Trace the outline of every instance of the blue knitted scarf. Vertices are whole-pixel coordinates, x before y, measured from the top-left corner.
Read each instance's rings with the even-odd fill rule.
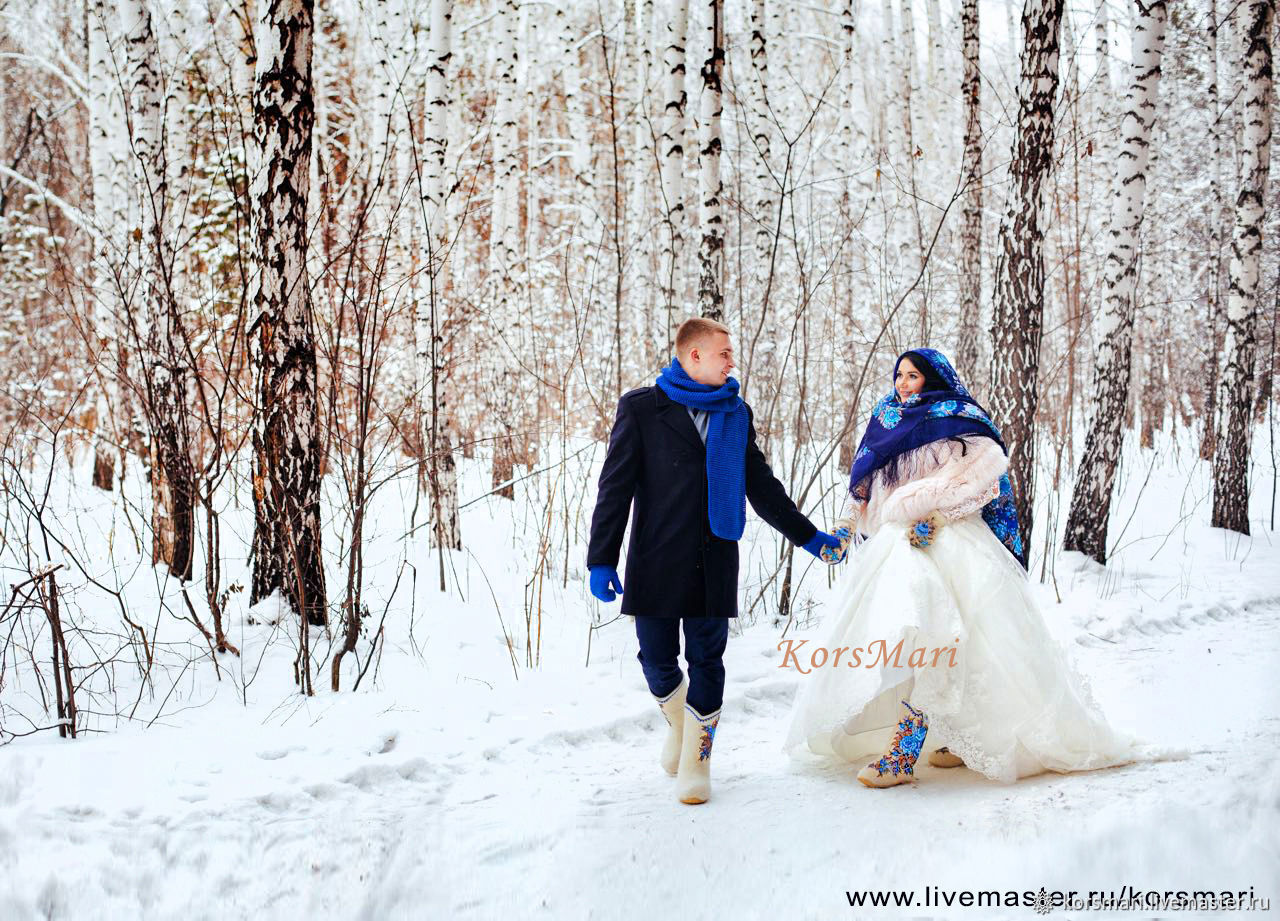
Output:
[[[708,411],[706,447],[706,470],[708,489],[708,509],[711,531],[719,537],[735,541],[741,538],[745,525],[745,460],[748,431],[748,410],[739,395],[739,382],[731,376],[718,388],[692,380],[674,355],[670,364],[662,369],[655,382],[669,398],[685,407]]]

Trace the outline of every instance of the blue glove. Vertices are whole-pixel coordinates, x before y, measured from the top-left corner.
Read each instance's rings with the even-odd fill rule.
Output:
[[[621,593],[623,588],[615,568],[601,565],[590,568],[590,591],[599,601],[610,602],[616,597],[614,592]]]
[[[822,550],[825,548],[839,549],[840,545],[840,540],[836,537],[830,534],[818,530],[815,534],[803,547],[808,552],[821,559]]]

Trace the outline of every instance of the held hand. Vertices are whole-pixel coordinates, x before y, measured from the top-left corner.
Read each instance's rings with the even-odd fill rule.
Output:
[[[823,547],[820,552],[820,558],[829,564],[837,564],[845,558],[852,534],[847,527],[841,526],[832,531],[832,535],[838,539],[837,547]]]
[[[623,589],[616,568],[605,566],[590,567],[590,591],[598,599],[603,602],[612,602],[616,596],[614,592],[621,593]]]
[[[802,548],[820,559],[827,560],[824,551],[838,550],[840,546],[840,539],[819,529],[814,535]]]
[[[912,546],[921,549],[927,549],[936,539],[937,535],[943,524],[941,516],[934,512],[924,519],[918,521],[908,529],[908,539]]]

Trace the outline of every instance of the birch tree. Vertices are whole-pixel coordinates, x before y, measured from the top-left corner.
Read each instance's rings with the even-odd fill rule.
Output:
[[[942,134],[945,128],[951,94],[942,90],[946,83],[942,20],[939,0],[925,0],[926,20],[928,32],[928,42],[923,83],[926,91],[923,99],[925,118],[924,133],[926,150],[925,162],[934,166],[928,178],[934,181],[942,165],[947,163],[942,142]]]
[[[93,0],[87,12],[88,52],[89,159],[96,231],[92,286],[99,348],[105,364],[95,395],[96,434],[93,485],[109,491],[113,488],[115,459],[123,439],[118,420],[123,413],[118,377],[122,345],[118,323],[121,279],[115,274],[123,263],[129,217],[129,166],[123,88],[125,79],[118,52],[121,38],[118,11],[115,0]]]
[[[1094,57],[1096,64],[1096,71],[1093,79],[1089,81],[1085,95],[1088,100],[1093,131],[1094,160],[1101,164],[1111,163],[1115,143],[1112,128],[1112,114],[1116,93],[1113,83],[1108,4],[1112,0],[1097,0],[1094,23],[1095,27]],[[1095,175],[1100,171],[1094,170]]]
[[[906,236],[905,223],[896,212],[902,197],[901,191],[907,167],[905,152],[909,146],[900,112],[905,103],[902,96],[902,85],[894,10],[891,0],[881,0],[880,19],[879,79],[880,89],[878,110],[880,146],[877,152],[875,199],[880,205],[880,220],[885,230],[884,252],[886,261],[891,263],[898,253]]]
[[[653,88],[654,78],[658,70],[654,63],[655,42],[661,40],[656,30],[655,0],[642,0],[637,6],[637,33],[640,51],[632,105],[634,113],[630,143],[634,151],[634,173],[629,189],[627,226],[632,228],[636,255],[631,263],[640,267],[637,297],[640,303],[638,330],[644,344],[643,366],[653,367],[665,362],[666,350],[665,337],[655,336],[655,332],[666,325],[665,315],[660,324],[655,314],[659,297],[656,266],[661,237],[654,232],[656,213],[653,206],[657,193],[657,159],[651,152],[661,121],[655,117]]]
[[[1209,258],[1211,267],[1207,281],[1206,303],[1207,313],[1205,352],[1205,406],[1199,454],[1202,460],[1211,460],[1215,454],[1218,423],[1218,370],[1221,350],[1220,323],[1223,274],[1223,241],[1229,217],[1223,185],[1222,165],[1226,121],[1219,102],[1219,47],[1218,36],[1220,25],[1216,0],[1208,0],[1209,27],[1205,34],[1208,58],[1208,83],[1206,94],[1212,117],[1210,181],[1213,211],[1210,221],[1211,238]]]
[[[402,286],[405,296],[412,305],[420,299],[420,275],[416,268],[420,247],[418,221],[406,218],[406,203],[411,202],[414,144],[410,126],[420,100],[419,87],[414,75],[416,6],[411,8],[407,0],[380,0],[375,6],[377,16],[372,50],[377,63],[369,69],[378,93],[378,107],[375,112],[376,121],[379,186],[374,213],[377,219],[369,243],[385,252],[367,257],[370,265],[385,264],[374,275],[389,288]]]
[[[723,10],[723,0],[708,0],[708,22],[704,32],[703,59],[701,67],[699,177],[700,192],[699,307],[702,316],[718,320],[723,318],[723,291],[725,226],[723,212],[723,183],[721,175],[721,149],[722,75],[725,56]]]
[[[495,80],[492,147],[493,151],[493,184],[490,239],[490,259],[497,279],[500,307],[510,307],[515,293],[517,263],[519,259],[518,227],[519,213],[519,165],[517,110],[518,82],[516,72],[518,53],[515,40],[520,12],[516,0],[497,0]]]
[[[1104,268],[1105,285],[1092,387],[1096,402],[1077,475],[1065,535],[1064,549],[1081,551],[1099,562],[1105,562],[1112,489],[1121,446],[1126,401],[1129,393],[1139,240],[1142,227],[1153,126],[1155,121],[1167,15],[1164,0],[1136,1],[1130,81],[1123,102],[1123,112]]]
[[[768,98],[768,48],[766,30],[766,0],[753,0],[751,8],[749,51],[752,68],[751,97],[752,120],[750,131],[756,156],[755,189],[752,218],[755,223],[755,251],[757,280],[763,282],[763,273],[768,273],[774,228],[774,206],[773,181],[770,168],[772,126]],[[767,304],[762,304],[762,310],[767,310]],[[846,40],[853,41],[851,33]]]
[[[840,10],[840,43],[844,92],[840,124],[838,168],[848,176],[839,189],[843,218],[852,223],[859,222],[874,199],[877,170],[871,168],[880,140],[876,124],[880,109],[877,103],[875,84],[867,75],[879,73],[872,44],[872,54],[858,53],[867,43],[868,30],[859,25],[858,9],[854,0],[844,0]],[[871,293],[850,282],[847,297],[849,317],[865,314]],[[867,250],[858,246],[851,255],[855,272],[867,272]],[[772,213],[775,236],[779,227],[776,209]]]
[[[255,34],[257,56],[254,101],[254,133],[259,146],[250,194],[252,233],[257,263],[251,300],[253,318],[250,329],[258,398],[253,427],[255,520],[251,604],[279,591],[311,625],[326,624],[326,586],[321,554],[320,490],[322,462],[318,426],[315,327],[306,266],[308,230],[307,217],[314,108],[311,68],[314,0],[263,0]]]
[[[1094,82],[1103,95],[1110,94],[1112,88],[1109,31],[1108,4],[1109,0],[1097,0],[1095,18],[1095,54],[1097,71]]]
[[[495,308],[498,317],[516,319],[521,298],[517,288],[521,245],[519,230],[519,166],[517,108],[518,83],[516,74],[517,52],[515,37],[518,28],[520,11],[516,0],[497,0],[494,102],[492,138],[493,181],[489,246],[491,270],[496,287]],[[501,371],[499,383],[485,389],[492,421],[496,428],[492,467],[492,484],[500,496],[511,499],[515,495],[510,483],[514,472],[515,448],[512,436],[513,422],[510,406],[516,390],[514,377],[508,365]],[[518,342],[518,335],[509,338]]]
[[[577,201],[578,226],[574,229],[581,244],[580,271],[586,298],[589,302],[595,299],[594,288],[598,280],[599,253],[603,238],[604,228],[598,197],[593,154],[593,134],[587,93],[584,87],[581,48],[582,40],[570,11],[556,9],[561,25],[560,43],[563,57],[562,80],[568,135],[566,139],[572,182],[571,196]]]
[[[1018,110],[1010,167],[1010,182],[1005,211],[998,231],[992,328],[991,405],[1009,448],[1009,474],[1016,496],[1025,559],[1029,558],[1034,480],[1034,425],[1038,394],[1038,373],[1044,303],[1043,222],[1043,184],[1051,168],[1054,143],[1054,105],[1059,73],[1059,32],[1064,0],[1027,0],[1022,17],[1023,46],[1021,55]]]
[[[616,237],[626,238],[634,225],[631,206],[638,183],[639,158],[638,149],[633,146],[635,122],[639,120],[640,64],[644,42],[641,36],[636,0],[622,0],[622,19],[619,30],[619,46],[613,58],[614,64],[606,63],[606,69],[614,69],[613,90],[615,109],[620,108],[622,112],[615,136],[618,140],[615,156],[618,161],[615,182],[620,181],[623,188],[615,190],[615,220],[617,228]]]
[[[850,213],[855,173],[854,137],[858,127],[858,117],[855,113],[855,100],[860,84],[864,83],[857,71],[855,52],[856,34],[855,0],[844,0],[841,6],[839,19],[842,80],[844,93],[839,136],[839,168],[847,173],[848,177],[841,187],[841,204],[846,215]]]
[[[961,279],[959,331],[956,353],[958,367],[961,373],[971,375],[977,370],[980,358],[979,333],[981,299],[983,176],[980,95],[981,91],[979,5],[978,0],[962,0],[961,13],[964,70],[961,91],[965,115],[963,150],[964,207],[961,234]]]
[[[420,163],[421,175],[421,205],[428,259],[427,268],[430,278],[435,279],[444,271],[452,230],[447,221],[446,199],[453,192],[449,171],[448,125],[453,112],[451,77],[453,0],[430,0],[429,22],[427,34],[426,115]],[[421,312],[417,318],[421,324],[425,318]]]
[[[900,112],[904,144],[902,152],[905,170],[897,179],[906,185],[906,201],[911,213],[911,226],[902,225],[905,232],[898,235],[900,267],[914,276],[916,268],[925,268],[924,281],[917,298],[917,328],[920,341],[929,341],[927,299],[933,272],[923,263],[925,248],[923,220],[920,204],[922,193],[919,179],[918,154],[923,155],[920,145],[927,133],[917,130],[919,106],[914,8],[911,0],[901,0],[901,14],[895,50],[899,56]]]
[[[130,123],[137,193],[140,197],[139,271],[143,298],[142,316],[131,324],[143,374],[142,404],[149,430],[153,561],[167,564],[172,574],[182,580],[191,578],[194,547],[195,472],[192,461],[188,413],[192,372],[185,348],[189,340],[183,329],[175,287],[166,138],[164,73],[149,0],[122,0],[120,8],[125,37],[130,89]]]
[[[684,291],[681,271],[684,248],[685,220],[684,197],[684,165],[686,125],[686,37],[688,22],[688,0],[674,0],[666,27],[666,40],[663,53],[663,107],[662,130],[657,149],[662,197],[662,241],[659,264],[659,286],[663,304],[668,314],[668,339],[674,336],[675,314],[682,308],[677,304],[678,292]]]
[[[426,119],[421,158],[421,206],[426,252],[427,295],[419,303],[415,318],[416,362],[416,391],[421,412],[427,421],[424,478],[430,490],[433,546],[443,549],[461,549],[456,468],[453,454],[455,434],[445,373],[444,323],[445,315],[444,290],[453,228],[448,219],[447,200],[454,190],[449,171],[448,129],[453,110],[451,77],[453,0],[431,0],[427,38]]]
[[[1222,371],[1219,396],[1222,425],[1213,464],[1212,526],[1249,534],[1248,502],[1249,498],[1248,473],[1252,435],[1255,364],[1258,334],[1258,300],[1272,122],[1273,69],[1272,36],[1275,0],[1252,0],[1243,6],[1243,74],[1241,172],[1232,234]]]

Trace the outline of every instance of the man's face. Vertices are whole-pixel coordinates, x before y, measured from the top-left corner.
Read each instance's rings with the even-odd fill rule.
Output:
[[[735,366],[730,338],[727,334],[717,332],[707,336],[690,348],[688,362],[682,362],[689,376],[700,383],[715,387],[723,385]]]

